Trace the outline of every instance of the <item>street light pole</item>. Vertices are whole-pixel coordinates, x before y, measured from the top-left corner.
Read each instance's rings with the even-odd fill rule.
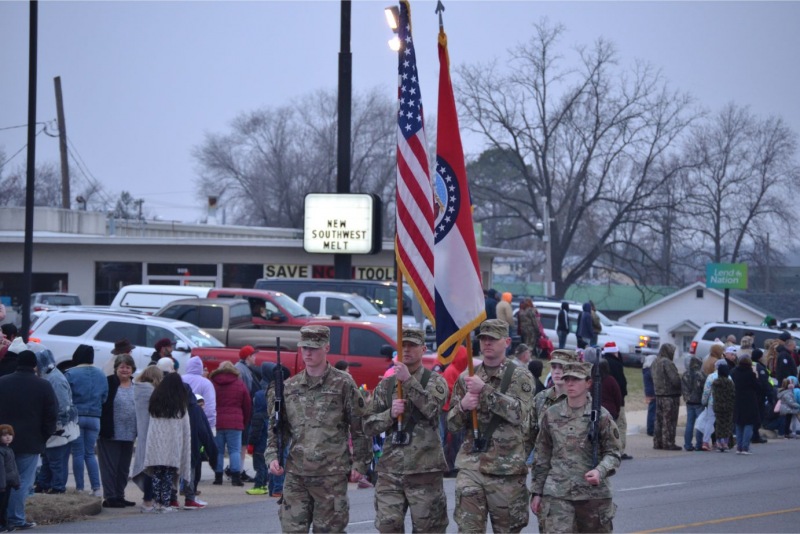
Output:
[[[550,221],[549,211],[546,198],[543,203],[544,231],[543,240],[545,244],[545,253],[546,257],[545,270],[545,296],[549,297],[555,294],[552,287],[553,283],[552,278],[552,253],[551,244]]]
[[[351,18],[351,0],[341,0],[341,26],[340,49],[338,65],[338,92],[337,149],[337,183],[336,192],[340,194],[350,194],[351,161],[350,157],[351,137],[352,78],[352,55],[350,50]],[[334,254],[334,265],[335,277],[341,279],[352,279],[352,256],[348,254]]]

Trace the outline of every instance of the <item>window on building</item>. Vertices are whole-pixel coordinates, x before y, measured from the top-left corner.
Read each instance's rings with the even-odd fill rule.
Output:
[[[264,264],[223,264],[222,269],[222,283],[223,287],[247,288],[253,288],[257,280],[264,277]]]
[[[705,298],[704,297],[704,289],[700,288],[696,289],[696,298],[701,299]]]
[[[94,304],[99,305],[109,305],[113,300],[119,289],[127,285],[140,284],[143,282],[142,262],[95,262],[95,295]]]

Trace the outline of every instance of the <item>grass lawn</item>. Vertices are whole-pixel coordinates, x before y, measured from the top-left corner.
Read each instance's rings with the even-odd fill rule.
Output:
[[[626,411],[632,411],[645,410],[647,406],[644,396],[643,389],[642,369],[639,367],[625,367],[624,370],[627,381],[628,394],[625,400],[625,405]],[[549,361],[543,361],[544,367],[542,379],[550,372],[550,365]]]

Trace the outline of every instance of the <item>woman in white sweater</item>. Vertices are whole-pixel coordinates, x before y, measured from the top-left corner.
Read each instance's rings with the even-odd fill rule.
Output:
[[[155,389],[150,399],[149,407],[150,419],[148,430],[144,464],[147,472],[152,478],[155,509],[161,512],[172,512],[177,510],[170,505],[173,484],[177,484],[179,478],[191,479],[191,434],[189,417],[187,409],[187,393],[180,376],[176,373],[169,373]]]

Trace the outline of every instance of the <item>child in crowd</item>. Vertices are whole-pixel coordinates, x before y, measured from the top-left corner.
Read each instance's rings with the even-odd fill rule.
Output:
[[[253,488],[246,490],[247,495],[266,495],[268,492],[268,473],[264,455],[266,450],[268,434],[269,420],[266,392],[263,388],[255,394],[253,402],[253,408],[249,438],[249,445],[252,446],[253,465],[256,473]]]
[[[797,423],[798,414],[800,414],[800,405],[796,400],[794,390],[794,382],[789,378],[785,378],[782,382],[778,395],[778,399],[781,404],[780,414],[785,415],[784,434],[784,438],[790,439],[795,437],[793,429]]]
[[[10,445],[14,437],[14,430],[12,425],[0,425],[0,532],[7,530],[7,513],[10,493],[12,489],[19,489],[20,485],[19,475],[16,464],[15,455]]]
[[[729,441],[733,431],[733,415],[735,403],[735,387],[733,383],[729,378],[729,369],[728,365],[720,365],[718,369],[718,376],[712,384],[713,408],[716,420],[715,425],[715,434],[717,438],[717,445],[718,451],[722,453],[727,452]]]

